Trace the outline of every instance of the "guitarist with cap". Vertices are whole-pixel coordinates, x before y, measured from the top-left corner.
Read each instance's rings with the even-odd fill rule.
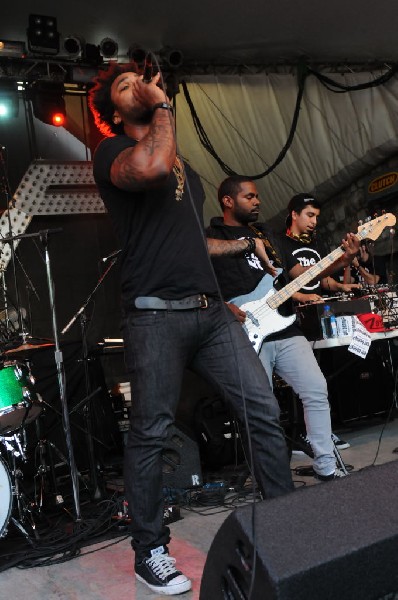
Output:
[[[209,238],[228,239],[240,239],[244,237],[259,237],[263,239],[268,255],[276,267],[283,267],[290,280],[296,278],[322,258],[312,241],[312,237],[320,211],[319,204],[312,196],[305,194],[295,195],[289,203],[286,235],[276,236],[263,223],[258,223],[260,200],[255,183],[246,177],[228,177],[221,184],[218,191],[218,198],[224,217],[214,217],[206,233]],[[330,411],[326,381],[316,360],[310,344],[294,321],[294,317],[283,319],[282,330],[270,334],[257,350],[272,385],[272,369],[290,385],[302,402],[307,434],[313,455],[313,469],[316,477],[323,481],[329,481],[344,474],[336,466],[332,437]],[[266,278],[273,280],[264,271],[261,263],[255,255],[213,257],[213,263],[223,296],[239,321],[243,323],[251,316],[240,309],[234,299],[253,293]],[[318,281],[311,281],[304,290],[296,291],[292,296],[298,302],[321,302],[321,285],[332,291],[347,291],[353,286],[340,284],[327,275],[351,263],[359,248],[359,239],[353,234],[348,234],[341,244],[345,252],[318,276]]]

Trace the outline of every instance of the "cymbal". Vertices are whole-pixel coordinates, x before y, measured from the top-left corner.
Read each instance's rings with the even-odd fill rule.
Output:
[[[14,348],[4,351],[4,354],[9,355],[10,355],[27,352],[47,347],[52,347],[56,344],[52,343],[46,343],[36,344],[24,343],[18,347]]]

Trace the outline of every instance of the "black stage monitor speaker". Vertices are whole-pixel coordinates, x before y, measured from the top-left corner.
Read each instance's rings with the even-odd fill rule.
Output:
[[[346,347],[329,348],[321,351],[320,365],[328,384],[329,398],[332,408],[332,415],[337,425],[367,417],[374,417],[388,413],[391,409],[393,401],[394,381],[392,374],[392,367],[389,361],[389,344],[388,340],[373,341],[365,360],[349,352]]]
[[[173,425],[170,429],[162,455],[163,483],[165,487],[181,489],[193,487],[202,485],[202,479],[201,466],[198,446],[195,440],[182,431],[181,427]]]
[[[257,503],[255,511],[255,526],[257,549],[257,557],[253,590],[249,600],[392,600],[398,598],[398,460],[380,466],[370,467],[341,479],[304,488],[282,497]],[[252,505],[237,510],[228,517],[217,533],[207,557],[200,590],[200,600],[248,600],[253,567]]]

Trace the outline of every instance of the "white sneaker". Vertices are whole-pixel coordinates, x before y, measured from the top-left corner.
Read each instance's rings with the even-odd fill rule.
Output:
[[[347,442],[339,438],[336,434],[332,433],[332,440],[339,451],[342,450],[346,449],[350,447],[350,444]]]
[[[315,478],[320,480],[321,481],[330,481],[347,476],[347,473],[344,473],[341,469],[337,468],[336,469],[333,474],[327,475],[321,475],[315,472],[314,471],[314,476]]]
[[[191,589],[192,583],[188,578],[175,568],[175,559],[169,556],[165,546],[161,546],[151,550],[150,556],[146,557],[139,563],[135,563],[135,570],[136,578],[141,582],[146,584],[151,590],[160,594],[169,595],[177,595],[185,592]]]

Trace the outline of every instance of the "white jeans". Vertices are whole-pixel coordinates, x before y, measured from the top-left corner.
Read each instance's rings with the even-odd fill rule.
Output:
[[[299,397],[302,402],[307,434],[314,453],[313,467],[316,473],[323,475],[330,475],[336,470],[336,463],[331,436],[331,427],[330,408],[328,400],[328,393],[326,380],[317,362],[309,342],[305,337],[300,335],[289,338],[263,343],[259,356],[268,376],[269,380],[272,386],[272,373],[274,368],[277,375],[283,378]]]

